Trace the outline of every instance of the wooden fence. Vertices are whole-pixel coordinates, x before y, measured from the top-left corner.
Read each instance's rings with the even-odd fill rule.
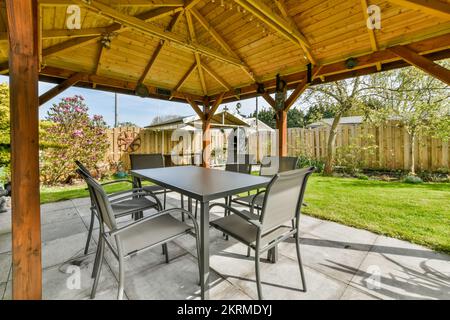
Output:
[[[404,128],[393,123],[389,123],[379,127],[364,125],[339,125],[336,141],[336,151],[338,159],[360,157],[361,167],[375,169],[408,170],[411,162],[410,151],[411,146],[409,136]],[[108,134],[111,142],[107,157],[110,162],[122,161],[126,168],[129,168],[129,152],[170,154],[175,150],[181,151],[182,147],[186,153],[201,153],[201,132],[187,132],[178,133],[174,138],[171,131],[154,131],[137,128],[127,128],[123,127],[109,130]],[[310,158],[323,160],[326,156],[329,128],[323,127],[314,129],[294,128],[288,130],[288,154],[293,157],[302,155]],[[415,152],[416,170],[434,171],[442,169],[449,169],[450,165],[449,148],[448,142],[428,137],[418,137],[416,144]],[[254,131],[246,140],[247,152],[261,157],[265,155],[276,154],[276,132],[260,132],[257,136]],[[212,130],[212,137],[211,150],[222,150],[227,147],[229,137],[219,130]],[[224,155],[219,156],[216,151],[216,158],[222,157],[223,162]]]

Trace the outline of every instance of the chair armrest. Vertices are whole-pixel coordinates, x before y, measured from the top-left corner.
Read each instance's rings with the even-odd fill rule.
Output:
[[[150,195],[146,192],[139,189],[136,189],[136,191],[125,196],[115,199],[110,199],[110,202],[113,203],[121,202],[122,201],[135,198],[141,196],[146,196]]]
[[[109,232],[110,235],[113,236],[118,235],[124,231],[132,229],[141,224],[148,221],[162,216],[168,214],[177,212],[181,212],[186,214],[192,219],[196,233],[198,232],[198,224],[193,215],[189,211],[179,208],[171,208],[173,209],[169,209],[162,211],[161,211],[153,215],[141,219],[131,223],[127,225],[117,229]]]
[[[251,214],[253,214],[255,205],[255,201],[256,201],[258,197],[266,192],[266,190],[262,190],[262,191],[257,192],[253,198],[251,203],[250,210]]]
[[[111,185],[111,184],[127,182],[132,184],[134,187],[135,183],[135,182],[131,180],[126,179],[122,179],[120,180],[116,180],[103,183],[101,183],[102,186]]]

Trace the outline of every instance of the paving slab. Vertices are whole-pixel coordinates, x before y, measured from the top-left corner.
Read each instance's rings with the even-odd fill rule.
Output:
[[[7,233],[1,233],[0,236],[0,254],[2,253],[11,252],[12,242],[12,237],[11,239],[12,234],[9,232]]]
[[[11,258],[11,253],[2,253],[4,254],[0,254],[0,283],[8,282],[10,274],[12,257]]]
[[[63,238],[86,231],[86,227],[80,217],[76,217],[76,218],[64,221],[56,222],[44,225],[42,225],[41,229],[41,233],[42,241],[45,242],[58,239]]]
[[[94,258],[93,254],[86,257],[82,264],[78,267],[75,265],[66,264],[45,269],[43,272],[43,299],[53,300],[56,299],[73,300],[88,299],[90,294],[91,289],[93,282],[91,276]],[[106,264],[102,268],[98,291],[99,297],[114,298],[117,296],[112,294],[114,291],[117,295],[117,282]],[[79,274],[79,282],[77,279]]]
[[[350,284],[359,289],[382,299],[446,299],[450,299],[450,276],[446,274],[429,271],[426,265],[421,265],[422,269],[418,270],[417,268],[404,265],[382,254],[375,252],[370,252],[365,259],[357,271]],[[335,262],[343,269],[350,269],[354,271],[351,267]]]
[[[63,209],[72,208],[75,206],[71,200],[65,200],[67,201],[62,201],[50,203],[42,204],[41,207],[41,212],[49,212]]]
[[[45,225],[60,222],[64,222],[68,220],[74,219],[79,217],[78,213],[75,207],[70,207],[72,208],[67,208],[49,211],[42,211],[41,214],[41,225]]]
[[[3,300],[5,291],[6,289],[7,284],[6,282],[4,283],[0,283],[0,300]]]
[[[0,213],[0,234],[6,233],[10,233],[11,231],[11,211],[10,209],[6,212]]]
[[[312,268],[345,283],[349,283],[356,271],[352,273],[346,270],[344,271],[340,268],[336,268],[334,262],[338,261],[357,270],[360,265],[367,254],[367,251],[359,250],[353,250],[353,248],[345,243],[337,241],[330,241],[321,239],[311,235],[304,235],[300,240],[300,247],[302,258],[304,265]],[[279,253],[292,259],[297,261],[297,254],[295,242],[295,239],[290,238],[279,245]]]
[[[80,233],[74,234],[67,237],[42,242],[42,258],[43,268],[46,268],[61,264],[72,258],[83,256],[86,241],[88,232],[86,231]],[[95,252],[96,248],[96,242],[92,241],[88,252]]]
[[[381,300],[375,296],[358,289],[351,286],[348,286],[345,290],[343,294],[340,299],[343,300]]]

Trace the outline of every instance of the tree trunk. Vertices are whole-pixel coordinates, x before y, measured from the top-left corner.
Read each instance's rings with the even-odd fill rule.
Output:
[[[331,175],[333,172],[333,167],[335,151],[336,132],[341,118],[341,114],[336,114],[330,129],[327,145],[327,156],[324,171],[324,175]]]
[[[410,153],[411,159],[410,175],[415,175],[415,147],[416,135],[415,133],[411,133],[410,136],[410,140],[411,146],[410,150],[411,154]]]

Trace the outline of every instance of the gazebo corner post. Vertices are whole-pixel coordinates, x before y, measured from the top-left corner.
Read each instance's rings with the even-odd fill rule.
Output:
[[[205,98],[204,102],[202,122],[202,137],[203,135],[202,144],[203,160],[202,165],[205,169],[210,167],[211,153],[211,117],[209,116],[210,110],[210,106],[209,99]]]
[[[10,51],[9,58],[10,92],[11,130],[12,198],[12,298],[20,300],[31,299],[36,300],[42,298],[41,226],[40,221],[39,170],[39,123],[38,74],[39,67],[38,38],[38,2],[33,0],[6,0],[7,18]]]

